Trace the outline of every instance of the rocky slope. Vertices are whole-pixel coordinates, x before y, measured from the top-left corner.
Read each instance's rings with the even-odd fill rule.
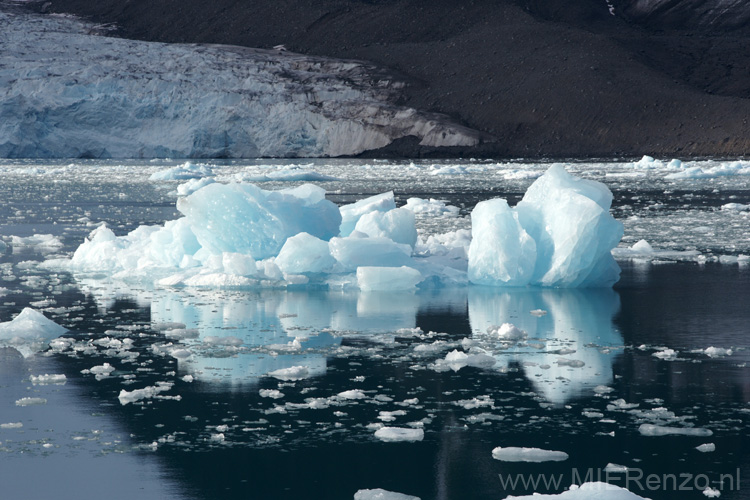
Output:
[[[681,156],[700,155],[738,156],[750,151],[750,57],[747,34],[735,28],[744,23],[746,7],[730,0],[676,2],[664,0],[330,0],[216,0],[210,3],[198,0],[52,0],[38,6],[48,12],[71,12],[115,27],[114,33],[130,38],[174,42],[228,43],[267,49],[283,43],[291,52],[369,61],[403,78],[407,84],[401,93],[399,105],[448,115],[466,126],[489,134],[497,140],[453,153],[501,156],[599,156],[653,154]],[[403,139],[386,148],[393,154],[425,154],[418,141]]]

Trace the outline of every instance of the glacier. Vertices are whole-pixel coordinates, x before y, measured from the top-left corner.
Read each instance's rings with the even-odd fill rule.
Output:
[[[478,203],[471,215],[472,227],[470,242],[461,230],[431,237],[426,244],[417,238],[416,216],[408,206],[396,208],[393,192],[382,193],[339,207],[327,199],[325,189],[310,183],[275,191],[244,183],[210,182],[177,199],[176,208],[184,216],[160,226],[141,226],[120,238],[105,225],[98,226],[74,253],[71,259],[51,259],[44,265],[62,267],[78,273],[104,273],[126,281],[149,282],[164,286],[226,288],[307,286],[382,291],[473,284],[497,286],[588,287],[611,287],[619,277],[619,268],[611,253],[622,237],[622,225],[608,213],[613,196],[604,184],[572,176],[560,165],[554,165],[530,186],[521,202],[512,210],[502,198]]]
[[[213,45],[153,43],[98,36],[93,25],[68,17],[33,14],[4,6],[0,13],[0,31],[3,35],[0,57],[0,158],[59,158],[328,157],[357,154],[386,146],[398,138],[415,137],[425,146],[472,146],[482,141],[482,134],[452,122],[446,117],[393,104],[403,83],[395,80],[381,70],[363,62],[304,56],[284,51]]]

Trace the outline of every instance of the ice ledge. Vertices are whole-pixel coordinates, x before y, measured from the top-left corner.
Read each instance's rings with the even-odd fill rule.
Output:
[[[447,117],[422,112],[393,104],[402,84],[367,63],[305,56],[284,51],[252,49],[231,46],[151,43],[90,35],[91,26],[75,19],[0,10],[0,31],[4,35],[0,66],[0,157],[318,157],[352,155],[384,147],[401,137],[416,137],[426,147],[473,146],[482,141],[482,134],[449,121]]]

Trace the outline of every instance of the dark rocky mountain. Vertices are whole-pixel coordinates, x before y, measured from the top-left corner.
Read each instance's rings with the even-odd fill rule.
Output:
[[[408,82],[399,103],[419,109],[446,114],[466,125],[490,134],[496,139],[477,148],[448,151],[425,151],[415,146],[414,141],[402,140],[379,154],[427,154],[542,157],[635,156],[645,153],[669,156],[740,156],[750,152],[750,33],[747,29],[750,3],[737,0],[245,0],[53,0],[37,6],[44,11],[71,13],[114,26],[116,35],[143,40],[232,44],[268,48],[283,44],[289,51],[340,58],[370,60]]]

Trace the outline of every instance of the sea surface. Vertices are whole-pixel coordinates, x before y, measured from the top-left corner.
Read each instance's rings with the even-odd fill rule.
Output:
[[[68,329],[64,341],[25,358],[12,344],[0,348],[0,499],[351,499],[358,490],[380,488],[428,499],[501,499],[512,494],[559,493],[572,484],[599,479],[654,499],[707,498],[702,491],[711,486],[728,499],[750,499],[750,260],[750,164],[716,160],[678,164],[665,161],[567,162],[565,168],[578,176],[603,182],[614,192],[613,216],[625,224],[625,237],[616,255],[623,272],[614,289],[508,289],[471,286],[388,293],[325,289],[178,289],[129,284],[104,275],[74,275],[41,263],[69,256],[102,221],[121,236],[138,227],[176,219],[176,188],[185,180],[155,181],[149,176],[186,161],[0,161],[0,238],[9,246],[0,258],[0,322],[7,322],[28,305]],[[322,174],[329,200],[342,204],[393,189],[399,206],[412,197],[443,200],[460,211],[416,218],[421,238],[470,227],[469,212],[478,201],[502,196],[513,206],[549,164],[524,162],[305,160],[301,161],[233,161],[205,163],[217,181],[252,180],[268,190],[296,185],[310,173]],[[510,462],[492,458],[496,447],[538,448],[567,453],[566,461]],[[381,426],[424,431],[422,440],[385,442],[374,435]],[[511,322],[529,335],[519,342],[499,342],[486,329]],[[478,347],[495,359],[491,367],[449,356]],[[269,372],[304,365],[305,377],[280,379]],[[149,396],[131,402],[126,393],[149,388]],[[630,248],[645,239],[653,250],[644,254]],[[663,429],[678,429],[679,435],[651,436]],[[44,374],[66,375],[50,381],[32,378]],[[92,367],[113,366],[108,376]],[[702,444],[714,444],[715,451],[698,451]]]

